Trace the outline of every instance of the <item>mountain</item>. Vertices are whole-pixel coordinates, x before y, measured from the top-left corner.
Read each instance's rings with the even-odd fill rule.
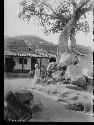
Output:
[[[36,49],[40,50],[45,51],[49,54],[54,54],[52,53],[56,54],[57,53],[57,49],[58,45],[55,45],[52,43],[38,37],[29,35],[28,36],[22,35],[21,36],[9,37],[5,37],[4,40],[4,49],[5,51],[9,50],[7,51],[17,52],[21,51],[35,53]],[[77,48],[76,48],[80,53],[85,54],[91,53],[93,52],[90,47],[81,45],[77,45]]]
[[[35,53],[36,48],[44,51],[47,51],[48,54],[52,54],[52,53],[56,54],[57,48],[57,46],[52,43],[48,42],[47,41],[35,36],[29,36],[31,35],[27,36],[19,36],[7,38],[4,39],[4,49],[6,50],[7,49],[13,52],[17,52],[23,50],[21,51],[28,52],[30,51],[31,53]]]

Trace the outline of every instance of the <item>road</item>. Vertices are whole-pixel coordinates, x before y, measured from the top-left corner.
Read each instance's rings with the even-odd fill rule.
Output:
[[[45,96],[35,92],[32,89],[32,92],[35,98],[36,101],[37,99],[41,100],[43,106],[42,107],[42,111],[37,119],[32,119],[28,122],[33,122],[31,121],[38,122],[42,122],[40,121],[45,122],[91,122],[91,119],[89,115],[83,113],[70,110],[67,109],[65,105],[48,97],[45,97]],[[14,83],[14,87],[15,85],[17,90],[18,87],[16,86],[20,86],[19,89],[22,85],[23,84],[25,86],[29,85],[30,81],[30,79],[25,80],[21,79],[16,80],[16,79],[14,80],[5,80],[5,85],[7,82],[8,86],[9,86],[9,83],[13,83],[12,84]],[[8,91],[7,87],[6,89],[4,92],[4,95],[7,89],[7,92]],[[11,87],[8,87],[9,88]]]

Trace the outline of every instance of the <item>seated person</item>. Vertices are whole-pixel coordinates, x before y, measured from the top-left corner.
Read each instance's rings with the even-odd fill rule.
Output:
[[[64,67],[60,66],[59,69],[59,70],[63,72],[61,72],[61,77],[64,75],[67,68],[67,66],[62,66]]]
[[[51,77],[51,74],[56,71],[57,67],[56,59],[51,57],[49,61],[49,65],[47,67],[47,76],[50,77]]]

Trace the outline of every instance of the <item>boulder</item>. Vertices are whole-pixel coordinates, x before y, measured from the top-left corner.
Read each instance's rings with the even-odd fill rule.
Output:
[[[93,78],[87,77],[86,80],[87,85],[86,86],[86,90],[90,92],[94,91],[93,90]]]
[[[92,91],[93,85],[93,78],[91,78],[87,76],[83,76],[79,78],[75,81],[72,81],[71,84],[79,86],[84,88],[89,91]]]
[[[85,77],[81,76],[83,77],[78,78],[76,81],[72,81],[71,84],[76,85],[82,87],[86,87],[86,81]]]

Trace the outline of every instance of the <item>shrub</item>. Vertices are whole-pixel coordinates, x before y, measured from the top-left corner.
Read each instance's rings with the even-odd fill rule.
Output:
[[[68,109],[73,110],[80,111],[84,111],[84,107],[82,103],[76,103],[76,102],[72,104],[70,102],[68,105]]]
[[[69,103],[68,105],[68,109],[78,111],[85,111],[83,112],[87,113],[91,111],[93,110],[91,109],[93,109],[91,104],[87,103],[88,104],[85,104],[81,102],[75,102],[73,103]]]

